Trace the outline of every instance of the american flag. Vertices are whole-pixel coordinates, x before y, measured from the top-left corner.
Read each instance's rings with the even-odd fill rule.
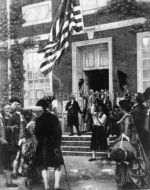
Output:
[[[83,30],[83,21],[80,4],[79,5],[79,0],[62,0],[62,1],[55,19],[53,24],[52,25],[49,37],[49,41],[48,45],[40,52],[44,52],[44,57],[41,64],[40,69],[42,73],[46,76],[48,73],[52,71],[54,67],[58,64],[61,57],[66,49],[69,45],[69,37],[72,35],[73,31],[79,32],[79,31]]]

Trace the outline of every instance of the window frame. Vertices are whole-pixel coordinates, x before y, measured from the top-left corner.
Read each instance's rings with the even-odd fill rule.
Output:
[[[22,7],[22,15],[23,13],[23,16],[26,11],[27,10],[33,8],[35,8],[39,6],[48,5],[51,10],[48,18],[44,19],[34,20],[29,22],[25,22],[22,26],[24,27],[33,25],[37,25],[39,24],[52,22],[52,0],[47,1],[38,3],[36,3],[28,5]],[[25,21],[27,20],[23,17],[25,20]]]
[[[25,50],[24,55],[23,54],[24,58],[23,63],[25,71],[24,75],[25,79],[24,85],[24,89],[26,93],[25,97],[24,98],[24,105],[28,107],[30,106],[29,101],[29,81],[30,79],[28,78],[28,74],[27,72],[31,70],[28,70],[28,62],[27,58],[28,59],[27,55],[30,53],[36,53],[38,52],[38,48],[36,47],[34,48]],[[49,81],[49,86],[48,88],[47,88],[46,83],[43,83],[44,87],[44,92],[45,93],[46,88],[47,89],[49,88],[49,94],[53,94],[52,79],[52,72],[48,74],[48,78],[50,82]],[[33,87],[32,91],[33,90],[36,91],[36,96],[38,93],[41,89],[40,89]],[[35,98],[35,99],[39,97],[34,97],[34,96],[30,98]],[[46,95],[48,94],[44,94],[45,95]]]
[[[146,81],[143,78],[143,70],[144,72],[142,64],[143,63],[142,52],[142,41],[143,37],[149,37],[150,39],[150,32],[140,32],[142,33],[137,33],[137,91],[143,93],[143,92],[145,89],[144,90],[144,86],[143,82]],[[150,79],[149,78],[148,82],[149,81],[150,83]]]
[[[81,1],[85,1],[84,0],[80,0],[81,10],[82,10],[82,14],[85,15],[93,14],[100,9],[103,9],[105,7],[107,7],[105,6],[112,0],[104,0],[106,1],[106,5],[101,6],[98,7],[98,6],[95,7],[97,8],[90,8],[92,9],[84,10],[82,9],[82,5]],[[97,6],[98,5],[98,4],[97,0],[94,1],[96,1]]]

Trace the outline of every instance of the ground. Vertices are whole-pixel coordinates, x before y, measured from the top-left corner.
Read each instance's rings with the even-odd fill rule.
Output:
[[[115,181],[115,163],[107,160],[97,159],[97,160],[93,162],[89,162],[88,160],[89,158],[88,157],[74,156],[64,156],[65,166],[62,171],[63,171],[63,174],[61,178],[61,187],[66,189],[67,190],[118,190]],[[0,175],[0,190],[27,190],[25,186],[24,185],[24,178],[20,177],[16,180],[13,181],[16,183],[18,183],[19,187],[17,188],[6,188],[5,185],[5,179],[3,175]],[[54,180],[54,176],[52,170],[50,173],[50,190],[53,190]],[[36,185],[31,189],[34,190],[44,190],[42,183],[41,185]],[[66,172],[65,174],[65,169],[66,168],[68,179],[69,179],[70,189],[69,189],[67,181]]]
[[[65,170],[66,167],[67,175],[69,180],[70,188],[72,190],[100,190],[98,189],[107,190],[117,190],[114,176],[115,168],[115,163],[104,160],[99,159],[93,162],[89,162],[88,160],[89,158],[88,157],[74,156],[64,156],[65,165],[65,169],[63,166],[63,174],[61,180],[61,187],[62,187],[69,190]],[[15,182],[19,184],[19,188],[10,188],[8,189],[11,190],[25,190],[24,183],[24,179],[23,177],[19,177],[18,179],[13,182]],[[0,175],[0,190],[5,190],[9,188],[5,188],[5,179],[3,175]],[[52,170],[50,173],[50,184],[51,190],[53,189],[53,186],[54,178]],[[42,190],[44,189],[42,183],[41,185],[37,185],[33,187],[33,190]]]

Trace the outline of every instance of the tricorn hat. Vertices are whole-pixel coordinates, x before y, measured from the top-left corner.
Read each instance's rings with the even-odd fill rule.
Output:
[[[41,106],[43,108],[48,108],[49,104],[54,100],[54,97],[52,96],[46,96],[44,97],[37,102],[36,106]]]

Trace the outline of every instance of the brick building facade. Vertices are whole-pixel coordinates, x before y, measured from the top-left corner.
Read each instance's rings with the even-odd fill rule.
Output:
[[[150,59],[149,55],[150,41],[150,33],[146,31],[130,32],[136,24],[143,24],[147,21],[145,17],[127,16],[123,18],[118,18],[117,14],[98,14],[98,11],[108,4],[111,1],[107,0],[103,1],[99,0],[99,4],[90,3],[86,0],[81,0],[85,28],[83,32],[74,34],[71,38],[70,48],[62,58],[61,62],[52,73],[47,78],[43,78],[39,73],[39,66],[36,62],[40,62],[42,56],[37,53],[38,47],[33,48],[24,52],[24,67],[26,71],[25,78],[25,90],[27,93],[25,100],[25,105],[32,105],[44,94],[57,93],[58,97],[64,100],[68,98],[67,94],[72,92],[76,94],[77,98],[79,98],[78,84],[79,79],[84,78],[84,91],[88,91],[91,88],[98,89],[105,88],[109,90],[112,101],[114,97],[114,91],[119,91],[119,85],[118,81],[117,70],[120,70],[126,73],[128,77],[128,87],[131,92],[144,91],[146,87],[150,86]],[[23,40],[29,37],[33,37],[38,42],[46,41],[55,15],[56,15],[60,2],[60,0],[22,0],[21,3],[25,21],[20,32],[19,41]],[[1,66],[3,62],[1,56],[0,60]]]

